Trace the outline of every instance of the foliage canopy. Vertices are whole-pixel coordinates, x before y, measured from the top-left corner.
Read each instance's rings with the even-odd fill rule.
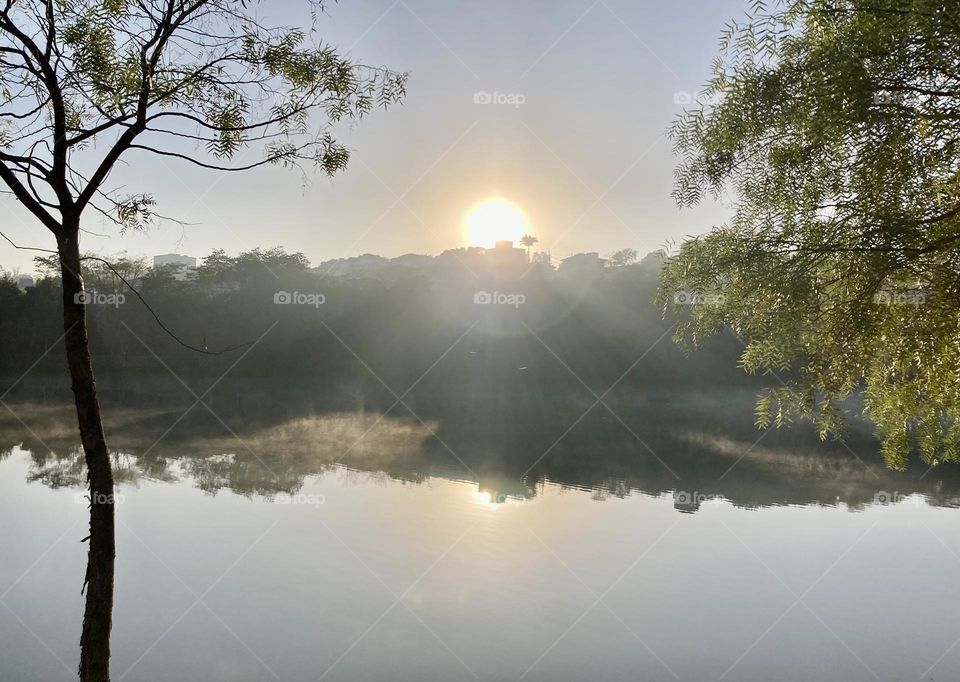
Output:
[[[728,25],[702,107],[683,113],[670,131],[682,160],[676,171],[675,198],[682,207],[700,202],[706,194],[736,196],[731,221],[683,244],[664,270],[659,298],[669,310],[676,300],[709,302],[693,306],[681,324],[679,338],[693,344],[729,326],[746,344],[741,363],[748,372],[784,372],[784,385],[763,395],[756,411],[760,427],[785,423],[798,414],[813,417],[823,437],[843,431],[843,400],[863,388],[866,412],[876,425],[888,466],[902,469],[914,452],[927,464],[960,460],[960,189],[960,4],[935,0],[792,0],[769,7],[759,1],[745,21]],[[703,296],[677,298],[682,290]]]
[[[92,206],[124,228],[140,228],[155,215],[152,195],[124,195],[106,188],[104,183],[123,154],[136,150],[213,169],[240,171],[266,164],[313,165],[331,174],[346,166],[349,151],[332,137],[331,124],[357,119],[375,107],[400,101],[405,91],[406,75],[354,63],[331,47],[316,43],[314,33],[296,28],[266,26],[259,18],[255,0],[6,0],[0,8],[0,178],[47,227],[57,233],[64,221],[75,222],[87,206]],[[304,0],[315,18],[323,9],[321,0]],[[256,147],[259,158],[241,153]]]

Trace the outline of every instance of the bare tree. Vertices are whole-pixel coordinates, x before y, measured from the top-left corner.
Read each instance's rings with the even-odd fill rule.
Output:
[[[354,63],[326,45],[313,45],[313,30],[265,26],[253,12],[254,0],[2,0],[0,23],[0,181],[54,236],[62,279],[64,338],[81,439],[87,466],[90,497],[90,543],[85,585],[87,591],[79,672],[81,680],[108,680],[113,591],[114,537],[114,488],[109,454],[100,412],[86,327],[80,249],[81,221],[91,212],[111,219],[121,230],[142,228],[157,217],[154,199],[148,194],[122,195],[107,185],[117,164],[127,152],[138,151],[221,171],[243,171],[270,164],[316,167],[332,175],[348,162],[349,151],[335,140],[330,127],[340,120],[356,120],[371,109],[400,101],[405,91],[406,75]],[[236,161],[238,151],[254,146],[260,155],[251,162]],[[323,11],[322,0],[303,0],[315,19]]]

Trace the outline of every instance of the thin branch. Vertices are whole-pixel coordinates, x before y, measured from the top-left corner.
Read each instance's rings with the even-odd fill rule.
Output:
[[[117,271],[115,267],[105,259],[94,256],[84,256],[80,261],[91,260],[99,262],[105,265],[138,299],[150,313],[160,328],[178,344],[187,349],[204,355],[217,356],[232,352],[253,345],[255,341],[246,342],[225,348],[218,351],[211,351],[194,346],[184,341],[165,325],[159,316],[135,287]]]

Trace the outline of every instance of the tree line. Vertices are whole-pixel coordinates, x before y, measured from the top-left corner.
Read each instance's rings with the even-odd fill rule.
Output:
[[[754,383],[735,367],[742,344],[733,336],[715,341],[704,353],[688,354],[671,343],[673,324],[653,303],[664,258],[659,251],[638,262],[566,273],[541,263],[528,266],[514,279],[504,279],[485,266],[482,250],[454,250],[437,257],[368,258],[376,267],[350,268],[339,262],[313,267],[302,253],[257,249],[234,256],[216,250],[189,274],[173,266],[152,267],[138,257],[83,261],[90,341],[99,354],[100,389],[109,395],[113,387],[141,384],[148,399],[156,384],[178,385],[171,373],[200,387],[230,372],[225,380],[249,381],[248,389],[311,385],[328,394],[384,393],[381,381],[401,392],[433,366],[423,380],[442,394],[459,389],[479,368],[491,381],[488,392],[505,391],[517,381],[536,381],[553,391],[578,390],[581,380],[601,392],[617,381],[632,386]],[[25,380],[23,390],[45,379],[65,388],[60,358],[48,349],[61,342],[62,331],[53,313],[60,303],[61,285],[54,259],[37,258],[39,277],[34,287],[21,291],[10,274],[0,277],[0,342],[7,350],[0,360],[0,374],[16,377],[43,356]]]

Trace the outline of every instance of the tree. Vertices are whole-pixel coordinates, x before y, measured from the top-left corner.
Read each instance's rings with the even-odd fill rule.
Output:
[[[552,257],[549,252],[535,252],[530,257],[531,264],[535,264],[540,266],[549,270],[553,270]]]
[[[693,344],[729,325],[745,344],[742,362],[747,371],[783,372],[783,385],[762,395],[757,407],[758,425],[784,424],[800,414],[814,419],[822,435],[842,434],[846,398],[863,390],[865,412],[875,424],[887,465],[902,469],[915,453],[927,464],[959,460],[957,416],[960,412],[960,304],[958,274],[960,270],[960,80],[960,6],[935,0],[792,0],[771,10],[762,9],[727,30],[707,90],[706,105],[684,113],[670,131],[681,158],[674,194],[681,207],[697,203],[707,194],[736,196],[731,222],[683,244],[665,270],[659,299],[669,308],[680,290],[702,293],[712,305],[695,305],[681,323],[680,339]]]
[[[637,261],[638,255],[637,250],[630,248],[626,248],[613,253],[609,258],[609,263],[611,267],[621,267],[631,265]]]
[[[107,186],[113,169],[131,152],[162,157],[216,170],[237,172],[272,164],[290,167],[312,165],[331,175],[345,166],[350,154],[332,137],[332,123],[359,118],[376,106],[399,102],[405,92],[405,75],[353,63],[328,46],[311,47],[306,31],[265,25],[256,19],[252,0],[60,0],[6,0],[0,10],[0,89],[5,103],[0,114],[0,178],[15,196],[53,235],[61,274],[64,339],[90,490],[90,539],[80,671],[82,680],[106,680],[109,676],[109,636],[112,606],[114,547],[113,480],[94,379],[84,306],[80,248],[81,220],[92,211],[111,219],[121,230],[141,228],[157,217],[150,194],[121,195]],[[243,148],[257,148],[260,158],[242,163],[235,159]],[[304,0],[315,13],[322,10],[321,0]]]
[[[527,248],[527,255],[529,259],[531,252],[532,247],[538,243],[539,243],[539,239],[534,236],[526,234],[521,237],[520,244]]]

